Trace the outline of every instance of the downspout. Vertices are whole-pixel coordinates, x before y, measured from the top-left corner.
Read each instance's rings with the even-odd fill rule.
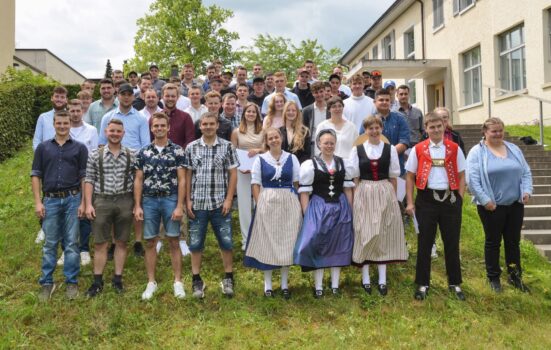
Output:
[[[416,2],[420,3],[421,15],[421,35],[422,55],[422,59],[425,60],[425,28],[424,9],[424,2],[421,0],[416,0]]]

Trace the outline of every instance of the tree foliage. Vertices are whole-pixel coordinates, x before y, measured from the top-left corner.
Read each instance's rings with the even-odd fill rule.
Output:
[[[111,59],[107,59],[106,67],[105,69],[104,78],[111,78],[113,73],[112,66],[110,60]]]
[[[204,7],[201,0],[156,0],[149,8],[150,13],[137,20],[138,30],[135,36],[135,41],[134,45],[135,57],[128,62],[128,67],[140,71],[146,70],[151,63],[157,63],[162,75],[169,76],[172,64],[180,67],[185,63],[191,63],[198,68],[203,67],[214,59],[220,59],[225,63],[233,62],[236,58],[236,53],[232,50],[231,41],[239,38],[238,33],[226,30],[223,26],[227,19],[233,17],[233,12],[215,5]]]
[[[332,68],[343,54],[339,48],[332,48],[327,50],[315,39],[302,40],[298,46],[293,43],[290,38],[284,38],[280,36],[275,36],[259,34],[254,40],[254,45],[243,47],[240,50],[241,62],[250,70],[256,62],[262,64],[264,71],[267,72],[284,71],[287,75],[290,81],[295,79],[296,73],[296,69],[302,67],[306,59],[310,59],[314,61],[317,66],[320,73],[319,79],[324,79],[328,77]]]

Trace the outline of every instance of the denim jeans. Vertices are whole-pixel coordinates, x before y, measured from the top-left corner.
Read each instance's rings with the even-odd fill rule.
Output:
[[[65,245],[64,253],[65,253],[63,272],[66,278],[66,283],[77,284],[77,277],[80,271],[80,257],[78,245],[79,239],[79,227],[78,210],[81,200],[81,193],[63,198],[44,198],[43,202],[45,207],[45,217],[42,224],[42,227],[45,234],[45,242],[43,247],[42,270],[42,274],[38,282],[42,285],[53,284],[53,272],[55,271],[57,260],[57,246],[60,241],[64,239]]]
[[[212,210],[194,210],[195,219],[189,219],[189,231],[190,235],[189,240],[189,247],[190,251],[195,252],[203,251],[206,235],[208,223],[210,221],[219,245],[220,249],[228,251],[233,249],[231,218],[231,213],[229,213],[224,216],[222,214],[222,207]]]
[[[89,252],[89,240],[91,232],[91,221],[86,218],[83,218],[79,219],[79,252]],[[63,252],[65,249],[65,243],[63,239],[61,243],[62,248]]]
[[[177,208],[177,195],[170,195],[172,196],[160,197],[156,197],[144,196],[142,202],[144,222],[144,238],[148,240],[152,239],[159,235],[161,219],[166,232],[167,237],[180,237],[180,220],[175,221],[171,219],[173,211]]]

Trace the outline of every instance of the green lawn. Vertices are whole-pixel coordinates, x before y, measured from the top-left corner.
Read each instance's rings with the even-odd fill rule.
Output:
[[[207,283],[206,298],[201,302],[188,297],[180,302],[172,296],[170,261],[165,246],[158,263],[158,281],[160,289],[152,302],[141,302],[140,297],[146,282],[143,260],[129,256],[124,279],[127,292],[120,296],[115,294],[108,283],[101,297],[91,300],[82,297],[92,278],[91,266],[84,268],[81,274],[79,299],[71,302],[64,299],[64,287],[60,287],[49,304],[39,304],[37,297],[41,257],[41,248],[33,242],[39,224],[34,217],[29,175],[32,153],[28,145],[17,157],[0,165],[0,276],[0,348],[185,348],[189,347],[235,349],[268,347],[281,349],[310,348],[352,348],[492,349],[499,348],[547,349],[551,347],[551,265],[537,254],[531,243],[523,242],[521,247],[526,281],[533,292],[529,295],[516,292],[504,282],[505,292],[500,295],[492,294],[486,283],[483,258],[483,233],[473,204],[466,204],[463,219],[461,252],[467,302],[459,302],[448,295],[442,256],[434,262],[431,293],[425,302],[413,301],[415,253],[411,254],[408,263],[389,267],[389,295],[384,299],[376,292],[370,297],[360,289],[360,272],[354,268],[346,268],[341,278],[344,296],[340,298],[326,297],[319,301],[311,297],[312,278],[295,267],[289,279],[294,297],[288,302],[279,297],[269,301],[262,297],[262,273],[241,267],[242,252],[236,251],[236,296],[232,299],[223,298],[218,285],[221,278],[221,263],[212,234],[208,241],[202,276]],[[190,265],[188,256],[184,262],[186,293],[191,294]],[[409,231],[408,238],[411,253],[415,251],[415,236]],[[57,282],[63,281],[62,273],[58,270],[54,275]],[[110,279],[113,266],[109,264],[106,280]]]
[[[532,136],[535,140],[539,142],[540,136],[539,125],[508,125],[504,128],[510,135],[522,137],[523,136]],[[544,129],[544,144],[546,145],[545,150],[551,150],[551,126],[545,126]]]

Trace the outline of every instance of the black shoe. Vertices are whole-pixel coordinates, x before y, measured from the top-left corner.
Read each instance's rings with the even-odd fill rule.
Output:
[[[284,299],[289,300],[291,297],[291,293],[290,293],[289,289],[282,289],[282,295]]]
[[[509,274],[508,281],[509,285],[510,284],[515,288],[525,293],[529,293],[530,291],[528,287],[526,286],[522,280],[520,273],[518,271],[514,271]]]
[[[274,293],[273,290],[269,289],[271,290],[267,290],[264,292],[264,296],[267,298],[272,298],[274,297]]]
[[[459,285],[449,285],[449,291],[453,293],[454,293],[458,300],[463,301],[467,300],[466,299],[464,294]]]
[[[363,286],[362,286],[365,292],[370,295],[372,294],[372,288],[370,284],[363,284]]]
[[[122,281],[115,281],[113,278],[112,282],[112,286],[117,294],[121,294],[125,291],[124,290],[123,286]]]
[[[414,294],[414,298],[417,300],[425,300],[428,293],[429,286],[419,286],[416,290]]]
[[[143,242],[135,242],[134,245],[134,255],[137,257],[144,257],[145,253],[142,243]]]
[[[331,291],[333,296],[341,296],[341,292],[339,288],[332,288]]]
[[[496,293],[501,293],[502,291],[502,286],[499,277],[498,278],[492,279],[489,280],[489,284],[491,289]]]
[[[93,283],[87,291],[86,294],[89,297],[94,297],[101,293],[103,289],[103,284],[95,283]]]
[[[323,290],[314,290],[314,298],[319,299],[321,299],[323,296],[324,295]]]
[[[378,290],[381,296],[386,296],[388,294],[388,290],[386,284],[379,284],[378,286]]]
[[[115,245],[116,244],[111,244],[109,248],[107,253],[107,257],[108,261],[112,261],[114,259]]]

